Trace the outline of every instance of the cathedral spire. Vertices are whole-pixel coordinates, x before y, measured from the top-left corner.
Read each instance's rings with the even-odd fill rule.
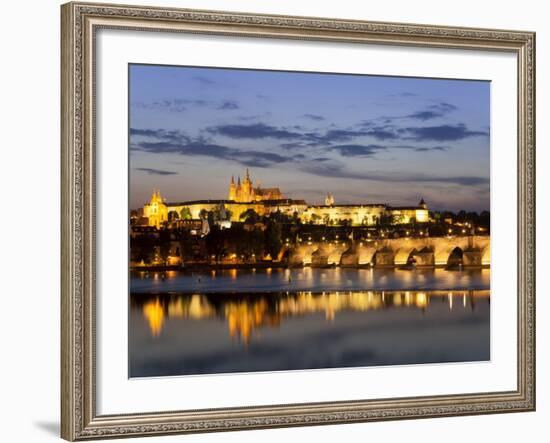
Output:
[[[238,180],[237,185],[240,186],[241,184],[240,176],[238,176]]]

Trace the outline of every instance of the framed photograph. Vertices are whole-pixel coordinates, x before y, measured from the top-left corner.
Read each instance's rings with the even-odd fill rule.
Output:
[[[62,5],[62,438],[73,440],[527,411],[535,409],[535,34],[528,32],[82,3]]]

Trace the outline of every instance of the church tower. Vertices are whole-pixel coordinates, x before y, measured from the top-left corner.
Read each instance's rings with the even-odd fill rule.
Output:
[[[153,190],[153,194],[151,199],[149,203],[144,205],[144,216],[148,218],[148,226],[154,226],[158,229],[162,224],[164,222],[168,220],[168,209],[160,193],[160,190]]]
[[[237,199],[237,188],[234,181],[234,176],[232,176],[231,179],[229,187],[228,200],[236,201]]]
[[[242,184],[241,195],[241,201],[246,202],[250,202],[254,201],[254,191],[253,187],[252,182],[250,179],[249,171],[247,167],[246,171],[246,175],[244,179]]]

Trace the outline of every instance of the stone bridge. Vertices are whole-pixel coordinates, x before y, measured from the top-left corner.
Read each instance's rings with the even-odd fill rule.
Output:
[[[417,267],[445,267],[451,264],[461,264],[465,267],[490,267],[490,236],[447,236],[445,237],[407,238],[368,240],[336,240],[319,242],[303,241],[297,244],[285,245],[280,254],[279,259],[287,261],[290,266],[301,266],[305,265],[318,266],[332,265],[351,266],[371,265],[377,267],[386,267],[403,266],[414,262]]]

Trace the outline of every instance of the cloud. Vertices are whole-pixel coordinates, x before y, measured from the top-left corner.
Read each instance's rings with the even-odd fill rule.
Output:
[[[155,139],[160,139],[164,141],[168,141],[181,143],[183,142],[187,143],[191,141],[191,138],[181,131],[175,130],[153,129],[144,129],[130,128],[130,136],[137,136]]]
[[[156,100],[151,102],[136,102],[132,103],[132,107],[137,108],[176,113],[181,113],[187,111],[192,108],[207,107],[218,110],[236,110],[241,108],[235,100],[212,101],[200,99],[186,99],[177,98],[175,99]]]
[[[275,164],[282,163],[296,159],[296,157],[286,156],[271,152],[267,152],[256,150],[248,150],[238,149],[211,142],[203,137],[192,139],[188,136],[178,131],[166,131],[161,129],[155,130],[146,130],[131,128],[131,134],[153,139],[151,140],[144,140],[132,143],[133,149],[137,151],[161,154],[172,154],[188,156],[198,156],[209,157],[237,162],[243,165],[248,166],[266,167]]]
[[[204,86],[211,86],[216,84],[217,83],[213,80],[207,77],[201,76],[193,76],[192,79],[193,80],[199,83]]]
[[[311,120],[318,121],[322,121],[326,119],[323,116],[315,114],[304,114],[303,117],[304,117]]]
[[[338,151],[342,155],[348,157],[370,157],[378,152],[382,150],[386,150],[388,148],[380,145],[372,144],[367,145],[351,144],[343,145],[332,146],[328,149]]]
[[[386,129],[380,128],[375,128],[366,132],[366,134],[379,140],[390,140],[399,138],[397,134],[394,132]]]
[[[405,172],[401,173],[397,172],[390,174],[381,174],[373,172],[361,172],[351,171],[339,163],[313,163],[305,165],[300,169],[303,171],[315,175],[326,177],[365,180],[393,183],[437,183],[456,184],[466,186],[489,185],[489,179],[484,177],[468,176],[435,176],[424,174],[412,174]]]
[[[446,102],[440,102],[429,106],[426,110],[415,112],[404,117],[406,118],[415,119],[423,121],[439,118],[445,117],[449,113],[458,109],[456,106]]]
[[[239,109],[239,105],[236,102],[227,100],[221,103],[216,109],[221,110],[235,110]]]
[[[470,130],[463,124],[458,124],[456,125],[444,125],[424,127],[409,127],[398,130],[404,135],[403,139],[418,141],[456,141],[465,139],[471,137],[482,136],[487,137],[489,132],[481,131],[474,131]]]
[[[133,168],[136,170],[145,172],[150,175],[159,175],[163,176],[168,175],[177,175],[178,173],[173,171],[169,171],[156,169],[152,168]]]
[[[306,149],[310,147],[310,144],[302,142],[291,142],[287,143],[283,143],[279,145],[282,148],[286,150],[301,149]]]
[[[164,100],[158,100],[151,102],[138,102],[132,103],[132,107],[138,108],[161,111],[171,112],[178,113],[187,111],[189,107],[202,107],[207,105],[209,103],[207,101],[200,99],[166,99]]]
[[[429,108],[435,111],[442,113],[446,113],[457,110],[458,109],[456,106],[446,102],[440,102],[438,103],[430,106]]]
[[[386,127],[375,126],[365,129],[333,129],[329,130],[324,133],[316,133],[312,132],[304,134],[303,138],[311,140],[312,143],[316,143],[319,145],[330,145],[334,143],[347,142],[362,137],[370,137],[379,140],[390,140],[397,139],[399,136],[394,132]]]
[[[236,124],[230,125],[223,125],[207,128],[206,131],[212,134],[216,134],[235,139],[255,139],[270,138],[282,140],[290,140],[302,138],[302,134],[284,129],[261,123],[254,123],[256,124],[240,125]]]
[[[428,110],[426,111],[422,111],[416,112],[405,117],[408,118],[415,119],[424,121],[442,117],[444,115],[438,112]]]
[[[271,101],[271,97],[268,96],[264,94],[256,94],[256,98],[263,101]]]
[[[449,148],[445,146],[436,146],[432,147],[415,147],[414,150],[418,152],[438,151],[447,151]]]
[[[455,141],[474,136],[487,136],[489,132],[469,130],[464,124],[421,127],[408,127],[400,128],[390,125],[374,125],[368,121],[361,122],[358,128],[336,129],[330,129],[324,132],[318,131],[304,132],[300,126],[296,125],[291,128],[279,127],[262,123],[220,125],[206,128],[207,133],[235,139],[249,139],[253,140],[266,139],[273,139],[285,141],[279,146],[287,150],[311,147],[332,147],[336,150],[341,149],[334,143],[350,142],[365,137],[380,141],[409,140],[421,142],[428,141]],[[444,147],[429,148],[423,147],[418,147],[417,152],[422,152],[430,150],[446,150]],[[349,148],[344,148],[339,151],[344,154],[347,149],[349,155]],[[409,147],[415,150],[417,147]],[[372,147],[377,145],[368,145]]]

